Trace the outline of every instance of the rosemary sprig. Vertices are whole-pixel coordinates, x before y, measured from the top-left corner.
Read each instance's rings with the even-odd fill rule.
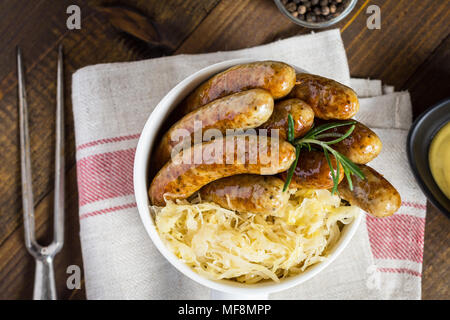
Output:
[[[293,174],[298,162],[301,148],[306,147],[310,152],[311,148],[311,144],[321,147],[323,151],[331,172],[333,183],[332,194],[336,193],[339,184],[340,166],[342,166],[344,173],[349,185],[350,190],[353,190],[351,175],[356,175],[362,179],[366,178],[357,165],[354,164],[351,160],[329,146],[339,142],[345,139],[351,135],[355,128],[355,121],[351,121],[336,123],[327,123],[311,129],[304,137],[300,138],[294,139],[294,123],[291,113],[288,116],[288,141],[292,143],[296,149],[296,159],[289,169],[287,175],[283,191],[287,190],[292,180]],[[326,133],[326,131],[334,128],[348,125],[352,126],[343,134],[337,133]],[[334,157],[337,166],[336,171],[332,165],[330,154]],[[325,141],[321,140],[329,138],[336,138],[333,140]]]
[[[294,172],[295,169],[297,165],[299,158],[301,146],[296,145],[295,147],[296,151],[296,158],[292,165],[291,166],[288,171],[287,179],[285,183],[283,188],[283,192],[285,192],[288,188],[291,182]]]
[[[294,141],[294,135],[295,127],[293,118],[291,114],[288,114],[288,133],[287,138],[288,142],[293,143]]]

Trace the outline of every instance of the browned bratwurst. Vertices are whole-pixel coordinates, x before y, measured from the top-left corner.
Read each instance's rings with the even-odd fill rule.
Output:
[[[194,143],[194,132],[199,131],[202,133],[210,129],[216,129],[224,134],[227,129],[245,129],[257,127],[268,120],[273,111],[274,103],[273,99],[268,91],[261,89],[254,89],[234,94],[215,100],[208,104],[188,114],[174,124],[162,138],[153,158],[155,171],[158,170],[170,159],[175,146],[183,141],[185,137],[189,137],[189,145]]]
[[[277,144],[269,138],[256,142],[252,141],[253,137],[257,140],[257,136],[227,136],[213,141],[195,145],[188,149],[183,150],[170,160],[157,174],[151,184],[149,191],[150,199],[153,205],[161,206],[165,204],[165,199],[185,199],[205,185],[218,179],[239,174],[258,174],[273,175],[287,170],[295,159],[295,148],[289,143],[280,139],[277,149],[271,150]],[[200,158],[195,156],[201,154]]]
[[[301,99],[309,104],[314,111],[316,117],[327,120],[328,119],[349,119],[355,115],[359,109],[359,102],[356,93],[350,88],[340,83],[333,80],[315,75],[301,73],[296,75],[296,84],[289,95],[289,97]]]
[[[290,186],[301,189],[331,189],[334,185],[330,168],[326,159],[325,154],[321,151],[309,151],[305,149],[302,149],[294,172]],[[344,174],[342,166],[339,166],[339,181],[343,180]],[[333,156],[331,156],[331,163],[336,172],[337,167],[336,162]],[[283,180],[286,180],[287,174],[286,172],[282,173]]]
[[[348,182],[345,178],[338,186],[338,191],[340,196],[351,204],[359,207],[365,211],[377,217],[384,217],[392,215],[398,210],[401,205],[401,198],[398,192],[383,176],[368,166],[364,165],[358,165],[365,176],[364,180],[352,174],[353,192],[349,188]]]
[[[183,102],[181,106],[183,114],[188,113],[216,99],[231,94],[254,88],[259,88],[268,90],[275,100],[286,96],[292,89],[295,83],[295,70],[290,66],[282,62],[270,61],[262,61],[251,63],[238,65],[228,69],[214,76],[202,84],[191,93]]]
[[[353,162],[357,164],[365,164],[371,161],[378,156],[382,148],[382,143],[377,134],[361,123],[355,120],[352,120],[356,122],[354,130],[350,136],[338,143],[331,145],[331,147],[342,154],[347,157]],[[327,133],[334,133],[345,134],[350,129],[350,125],[346,126],[336,127],[325,132]],[[338,122],[343,122],[345,121],[330,120],[328,121],[318,121],[318,125],[326,123]],[[327,139],[332,141],[333,138]]]
[[[279,129],[279,137],[282,139],[286,139],[288,130],[288,115],[291,114],[294,121],[294,134],[295,138],[303,136],[312,127],[314,120],[314,113],[311,107],[303,101],[298,99],[289,99],[280,101],[275,104],[273,112],[269,120],[259,128],[268,130],[270,135],[270,129]]]
[[[275,215],[277,211],[285,206],[289,199],[289,192],[283,192],[284,181],[274,176],[252,175],[244,174],[232,176],[214,181],[203,187],[200,191],[201,198],[210,201],[214,202],[224,208],[241,212],[247,212],[268,214],[271,213]]]

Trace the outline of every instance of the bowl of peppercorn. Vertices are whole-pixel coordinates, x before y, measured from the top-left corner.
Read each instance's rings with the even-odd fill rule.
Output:
[[[326,28],[340,21],[353,10],[358,0],[274,0],[279,10],[293,22],[301,26],[309,28]]]

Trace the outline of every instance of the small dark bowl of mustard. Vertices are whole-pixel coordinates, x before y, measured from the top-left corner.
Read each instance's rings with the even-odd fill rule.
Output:
[[[450,115],[450,98],[442,101],[425,112],[416,119],[411,128],[407,140],[407,152],[410,165],[416,179],[420,187],[431,203],[443,213],[450,217]]]

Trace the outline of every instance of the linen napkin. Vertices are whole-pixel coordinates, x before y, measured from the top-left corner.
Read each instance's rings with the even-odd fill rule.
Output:
[[[383,152],[370,165],[383,174],[399,191],[402,197],[402,207],[394,216],[382,219],[365,216],[355,236],[339,258],[314,278],[294,288],[271,295],[270,299],[419,299],[421,295],[421,279],[425,214],[425,198],[418,188],[408,167],[405,150],[407,130],[411,123],[411,103],[407,92],[394,92],[392,87],[384,87],[379,80],[350,79],[345,50],[338,29],[294,37],[258,47],[234,51],[192,55],[181,55],[134,62],[95,65],[78,70],[73,76],[72,94],[76,141],[77,173],[79,194],[80,232],[87,299],[209,299],[209,289],[197,284],[173,268],[155,248],[140,221],[133,193],[133,161],[139,134],[152,110],[166,93],[183,79],[202,68],[221,61],[238,58],[251,58],[259,60],[277,60],[298,66],[312,73],[331,78],[353,87],[360,96],[361,108],[357,118],[376,131],[383,142]]]

